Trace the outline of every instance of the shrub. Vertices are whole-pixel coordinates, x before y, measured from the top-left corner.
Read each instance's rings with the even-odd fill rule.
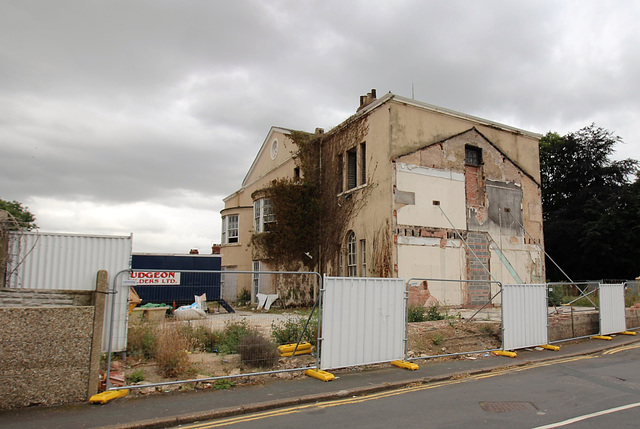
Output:
[[[548,294],[548,306],[559,306],[564,303],[563,288],[560,286],[553,287],[549,287]]]
[[[230,322],[226,324],[218,349],[222,353],[233,354],[238,352],[238,345],[243,338],[248,335],[250,331],[245,321],[238,322]]]
[[[256,331],[251,331],[241,339],[237,347],[242,362],[254,367],[265,368],[272,368],[278,363],[279,355],[276,345],[263,335]]]
[[[434,305],[429,306],[426,312],[426,320],[431,321],[443,320],[444,316],[439,312],[439,306],[436,304],[432,304]]]
[[[246,305],[251,302],[251,294],[249,290],[245,288],[243,288],[240,293],[238,297],[238,302],[242,305]]]
[[[284,344],[297,343],[304,328],[307,323],[308,317],[301,317],[297,319],[289,319],[278,323],[272,322],[271,327],[271,335],[274,341],[278,344]],[[317,341],[318,321],[317,315],[313,315],[308,323],[307,328],[302,337],[302,341],[306,341],[316,345]]]
[[[218,352],[218,344],[222,336],[221,332],[207,330],[204,326],[193,327],[190,325],[185,325],[180,328],[181,333],[190,339],[191,346],[191,350],[196,351],[196,350],[208,352]]]
[[[179,330],[169,326],[165,326],[159,333],[158,338],[158,344],[156,360],[158,368],[158,372],[165,377],[178,377],[188,375],[192,372],[191,364],[188,357],[188,351],[191,346],[190,338],[182,334]]]
[[[409,306],[408,313],[408,321],[411,322],[423,322],[427,320],[427,319],[425,315],[425,309],[423,306],[414,304]]]
[[[147,322],[142,322],[144,323],[130,325],[127,338],[127,351],[131,356],[138,357],[145,359],[151,359],[155,357],[157,352],[157,337],[156,328]]]

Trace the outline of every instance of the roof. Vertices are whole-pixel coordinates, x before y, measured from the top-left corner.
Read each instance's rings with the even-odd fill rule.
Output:
[[[389,92],[380,98],[368,105],[358,112],[358,115],[362,115],[371,111],[392,100],[404,104],[454,117],[463,119],[483,125],[504,130],[510,132],[527,136],[532,138],[539,139],[544,135],[536,133],[496,122],[486,119],[445,108],[404,97]]]

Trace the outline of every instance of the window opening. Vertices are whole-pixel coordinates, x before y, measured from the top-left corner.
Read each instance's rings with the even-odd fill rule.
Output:
[[[347,152],[347,190],[355,188],[357,185],[357,154],[355,148]]]
[[[482,150],[477,147],[467,145],[465,148],[465,164],[475,166],[480,166],[482,163]]]
[[[366,265],[366,240],[362,239],[364,240],[360,240],[360,244],[361,252],[360,251],[361,257],[361,274],[362,278],[367,276]]]
[[[229,215],[222,218],[222,244],[234,243],[238,243],[239,231],[239,215]]]
[[[366,143],[361,143],[360,146],[361,170],[360,168],[360,182],[361,184],[365,184],[367,183],[366,174]]]
[[[256,233],[268,232],[276,221],[275,209],[273,205],[271,200],[267,198],[264,198],[254,201],[254,229]]]

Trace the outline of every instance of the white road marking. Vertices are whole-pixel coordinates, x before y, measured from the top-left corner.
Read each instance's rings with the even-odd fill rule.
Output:
[[[550,424],[533,428],[534,429],[549,429],[564,426],[588,419],[621,411],[637,407],[640,407],[640,402],[609,409],[577,417],[560,422]]]

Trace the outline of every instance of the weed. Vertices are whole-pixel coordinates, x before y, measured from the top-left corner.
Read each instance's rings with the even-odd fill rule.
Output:
[[[229,379],[220,379],[215,381],[212,385],[212,388],[216,390],[226,390],[231,388],[235,386],[235,382]]]
[[[185,336],[189,338],[192,346],[191,350],[196,351],[198,350],[208,352],[217,352],[219,343],[222,336],[221,332],[207,330],[204,326],[193,327],[190,325],[185,325],[180,328],[181,333]]]
[[[435,334],[432,339],[433,344],[437,346],[438,345],[440,345],[443,341],[444,343],[445,338],[443,335],[439,334]]]
[[[424,306],[414,304],[409,306],[408,313],[408,321],[411,322],[423,322],[427,320],[425,313],[425,310]]]
[[[274,341],[278,344],[282,344],[297,343],[302,333],[304,328],[307,323],[308,317],[302,317],[295,319],[289,319],[278,323],[272,322],[271,327],[271,335]],[[318,319],[316,315],[314,315],[309,322],[306,330],[302,336],[302,341],[307,341],[313,344],[317,342]]]
[[[144,323],[130,325],[127,338],[127,351],[131,356],[138,357],[145,359],[151,359],[155,357],[157,352],[157,335],[155,327],[151,324],[147,322],[142,322]]]
[[[254,367],[267,368],[271,368],[275,366],[279,358],[276,345],[271,341],[260,333],[256,331],[251,331],[241,339],[237,347],[242,362]]]
[[[137,383],[143,381],[145,378],[144,372],[141,370],[137,370],[132,373],[126,377],[126,381],[129,383]]]
[[[487,335],[493,335],[494,333],[494,329],[492,325],[488,324],[484,324],[480,326],[480,332],[481,332]]]
[[[238,297],[238,303],[242,305],[249,305],[247,304],[251,302],[251,294],[249,290],[245,288],[243,288],[240,293]]]
[[[240,321],[238,322],[230,322],[226,324],[218,349],[222,353],[233,354],[238,352],[238,345],[240,342],[250,331],[245,321]]]
[[[426,320],[431,321],[443,320],[444,316],[439,312],[439,306],[436,304],[432,304],[434,305],[429,306],[426,312]]]

